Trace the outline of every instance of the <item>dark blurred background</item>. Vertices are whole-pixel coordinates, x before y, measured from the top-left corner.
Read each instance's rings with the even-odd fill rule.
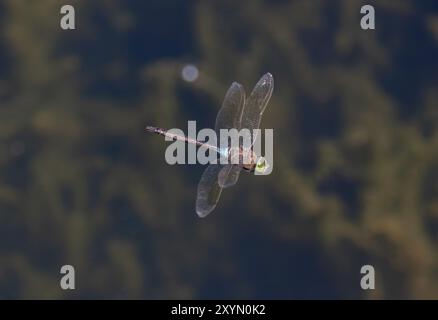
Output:
[[[438,80],[438,10],[436,1],[381,0],[377,1],[342,0],[252,1],[218,0],[206,1],[182,0],[115,1],[1,0],[0,13],[0,298],[132,298],[139,299],[240,298],[244,299],[273,298],[395,299],[438,298]],[[145,125],[187,129],[187,120],[196,120],[198,128],[211,127],[228,86],[233,81],[241,82],[249,92],[263,73],[271,72],[275,79],[275,90],[262,122],[263,128],[274,128],[274,171],[270,176],[256,177],[244,173],[235,187],[225,190],[215,211],[203,220],[195,214],[196,187],[204,166],[167,165],[163,156],[167,145],[162,138],[142,132]],[[59,285],[61,265],[70,264],[76,268],[76,291],[62,291]],[[60,27],[60,7],[68,3],[76,8],[76,31],[63,31]],[[365,31],[360,28],[360,7],[372,3],[376,11],[376,30]],[[360,267],[371,263],[376,271],[376,290],[365,291],[360,288]],[[199,77],[193,82],[184,81],[180,72],[187,63],[199,68]]]

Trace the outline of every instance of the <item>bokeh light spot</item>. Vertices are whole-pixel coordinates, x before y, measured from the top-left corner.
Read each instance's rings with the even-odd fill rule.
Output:
[[[183,67],[182,72],[182,77],[185,81],[192,82],[196,80],[199,76],[199,71],[197,67],[193,65],[187,65]]]

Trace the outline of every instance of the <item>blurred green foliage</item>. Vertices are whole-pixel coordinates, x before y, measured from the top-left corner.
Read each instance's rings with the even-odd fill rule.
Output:
[[[75,0],[77,31],[62,31],[59,27],[61,0],[5,0],[0,3],[0,241],[0,298],[438,298],[438,108],[437,53],[438,41],[438,12],[434,1],[284,0],[141,1]],[[216,210],[204,220],[197,217],[194,208],[197,182],[203,170],[202,166],[168,166],[164,160],[165,142],[156,136],[143,134],[144,125],[186,129],[187,120],[198,120],[198,128],[212,126],[223,96],[231,81],[240,81],[249,91],[262,74],[269,71],[275,76],[276,89],[261,126],[275,129],[274,173],[263,178],[244,174],[236,186],[225,191]],[[70,264],[76,268],[76,291],[62,291],[59,286],[61,265]],[[376,31],[360,30],[360,6],[373,3],[376,10]],[[376,291],[360,290],[360,266],[371,263],[376,269]],[[195,63],[200,69],[199,80],[188,84],[179,77],[184,63]]]

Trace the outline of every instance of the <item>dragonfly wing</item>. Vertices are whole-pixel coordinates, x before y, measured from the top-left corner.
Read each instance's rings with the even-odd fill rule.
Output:
[[[255,86],[252,92],[246,101],[244,108],[243,116],[241,122],[241,128],[246,128],[251,131],[259,128],[260,123],[262,115],[271,97],[273,90],[274,86],[274,82],[273,77],[270,73],[267,73],[261,77],[261,78]]]
[[[239,177],[242,168],[237,165],[229,164],[223,167],[220,171],[218,176],[218,180],[219,186],[223,188],[227,188],[232,186],[236,184]]]
[[[219,129],[226,129],[239,128],[241,123],[242,115],[243,108],[245,103],[245,92],[243,86],[236,82],[233,82],[226,94],[221,108],[218,113],[216,120],[215,127],[216,133],[219,134]]]
[[[218,183],[218,175],[224,165],[216,164],[210,164],[203,173],[200,180],[198,184],[196,206],[196,211],[199,217],[204,217],[208,215],[212,211],[213,211],[220,197],[222,190]]]

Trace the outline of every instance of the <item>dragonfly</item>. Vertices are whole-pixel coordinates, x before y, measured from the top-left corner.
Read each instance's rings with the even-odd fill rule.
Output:
[[[176,140],[206,148],[216,153],[220,157],[226,157],[231,159],[237,156],[239,160],[226,163],[213,163],[209,164],[203,173],[197,187],[196,210],[199,217],[205,217],[214,210],[218,202],[223,189],[233,186],[237,183],[241,171],[254,172],[262,174],[270,167],[265,158],[258,155],[254,152],[253,147],[256,136],[252,136],[252,144],[249,146],[240,145],[237,149],[229,146],[219,148],[206,142],[181,135],[173,134],[162,128],[147,126],[144,130],[168,137],[171,140]],[[217,115],[215,125],[215,133],[220,136],[220,129],[247,129],[251,132],[259,128],[263,113],[267,106],[272,94],[274,86],[273,76],[269,73],[265,73],[257,83],[249,96],[247,98],[243,86],[237,82],[233,82],[227,91],[221,107]]]

